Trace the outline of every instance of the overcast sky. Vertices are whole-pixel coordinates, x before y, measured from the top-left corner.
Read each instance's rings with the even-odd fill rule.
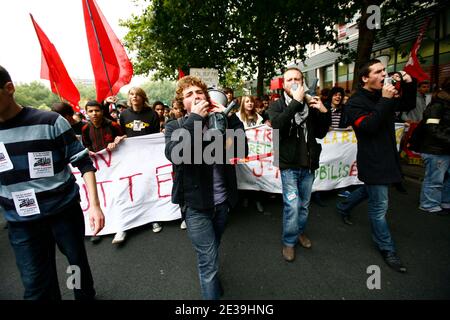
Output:
[[[56,48],[72,79],[93,79],[93,75],[87,43],[82,6],[82,0],[2,0],[0,7],[0,64],[8,70],[14,82],[30,82],[34,80],[40,80],[41,52],[39,43],[29,15],[30,12]],[[132,13],[138,14],[142,12],[141,8],[136,6],[132,0],[95,0],[118,38],[122,40],[128,29],[119,26],[119,20],[129,18]],[[42,79],[43,83],[49,82]]]

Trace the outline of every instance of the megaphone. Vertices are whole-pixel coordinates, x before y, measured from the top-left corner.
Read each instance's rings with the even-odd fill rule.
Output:
[[[309,104],[311,101],[312,97],[316,96],[316,92],[318,81],[318,79],[314,79],[309,89],[308,88],[305,84],[304,88],[305,86],[305,101]]]
[[[230,112],[234,109],[239,108],[239,106],[234,99],[227,107],[228,100],[224,92],[213,88],[208,89],[208,93],[210,97],[211,102],[215,102],[224,106],[227,106],[223,112],[213,112],[208,115],[208,128],[211,130],[218,130],[221,134],[225,134],[228,125],[227,121],[227,117]]]

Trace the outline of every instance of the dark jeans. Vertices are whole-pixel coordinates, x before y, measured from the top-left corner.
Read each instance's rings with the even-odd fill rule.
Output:
[[[61,213],[34,221],[24,222],[9,222],[9,238],[16,257],[16,263],[19,269],[22,281],[25,288],[24,299],[31,300],[61,300],[61,295],[57,277],[55,255],[55,243],[60,250],[66,256],[70,266],[79,266],[80,274],[80,289],[74,289],[75,300],[86,300],[95,298],[95,293],[91,271],[89,265],[84,243],[85,227],[83,214],[80,205],[76,202]],[[67,278],[73,275],[68,273]]]
[[[202,297],[206,300],[217,300],[220,298],[221,286],[218,274],[219,268],[219,248],[221,237],[224,231],[229,209],[227,201],[208,210],[197,210],[191,207],[187,207],[185,220],[187,225],[187,231],[195,250],[197,254],[198,267]]]
[[[368,213],[372,230],[372,238],[381,252],[382,251],[386,251],[395,252],[395,247],[394,242],[391,236],[388,224],[387,225],[386,215],[388,207],[388,185],[366,185],[366,184],[356,189],[343,201],[337,204],[337,209],[341,215],[349,215],[351,210],[364,200],[368,199]]]

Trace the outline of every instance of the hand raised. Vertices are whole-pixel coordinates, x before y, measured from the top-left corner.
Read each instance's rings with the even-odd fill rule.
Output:
[[[302,85],[298,85],[297,83],[297,87],[294,91],[291,85],[291,92],[293,99],[298,100],[296,101],[302,102],[304,98],[305,93],[304,92],[304,87]]]
[[[192,103],[191,109],[191,113],[194,113],[200,115],[201,117],[205,117],[207,116],[209,111],[208,110],[210,106],[207,100],[196,100],[198,101],[193,100]]]
[[[323,104],[319,97],[315,96],[311,98],[309,105],[309,107],[317,109],[322,113],[326,113],[328,110]]]
[[[392,84],[387,84],[383,86],[382,91],[382,97],[390,99],[394,97],[394,96],[398,94],[397,90],[395,88]]]

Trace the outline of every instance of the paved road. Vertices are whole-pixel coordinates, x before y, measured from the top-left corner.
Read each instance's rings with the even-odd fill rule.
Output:
[[[229,223],[223,238],[221,253],[221,276],[225,291],[224,299],[258,299],[269,300],[288,299],[450,299],[450,217],[435,216],[422,213],[417,209],[419,185],[413,182],[406,182],[409,195],[401,195],[392,189],[389,216],[391,229],[401,257],[408,268],[408,274],[400,274],[389,269],[375,249],[371,239],[365,203],[361,204],[354,214],[354,226],[344,225],[333,209],[338,198],[332,192],[324,196],[325,209],[312,203],[307,231],[313,242],[312,250],[297,248],[297,258],[294,263],[286,263],[281,256],[281,199],[267,199],[266,214],[258,214],[252,203],[247,209],[240,207],[230,216]],[[186,232],[179,229],[179,222],[168,222],[161,233],[155,235],[149,226],[144,226],[130,232],[127,242],[121,247],[111,245],[112,236],[106,236],[100,244],[94,245],[86,241],[99,299],[201,299],[194,253]],[[0,229],[0,299],[21,299],[22,289],[6,230]],[[369,276],[365,271],[369,265],[378,265],[381,270],[381,290],[368,290],[366,283]],[[59,253],[57,257],[58,270],[64,299],[72,299],[72,293],[65,287],[67,262]]]

